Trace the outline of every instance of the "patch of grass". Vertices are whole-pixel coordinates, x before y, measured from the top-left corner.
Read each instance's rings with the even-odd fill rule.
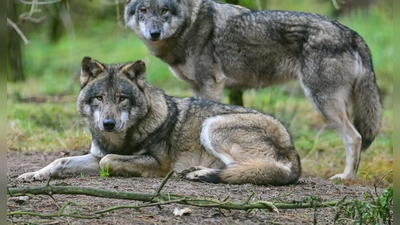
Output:
[[[107,165],[106,168],[101,168],[100,171],[100,177],[103,179],[105,179],[109,177],[110,175],[110,171],[109,173],[110,169],[110,165]]]
[[[366,199],[371,199],[372,201],[368,202],[354,201],[354,203],[344,207],[339,205],[335,219],[335,222],[348,221],[352,222],[354,224],[392,224],[391,218],[393,218],[393,211],[390,209],[393,209],[393,187],[388,187],[379,195],[375,199],[372,194],[368,193],[364,194]],[[343,215],[343,217],[340,216]]]
[[[83,121],[77,114],[75,108],[75,101],[60,103],[18,103],[8,98],[7,105],[7,121],[8,127],[7,134],[7,144],[9,149],[32,151],[47,151],[62,150],[87,149],[90,147],[91,139],[90,135]]]

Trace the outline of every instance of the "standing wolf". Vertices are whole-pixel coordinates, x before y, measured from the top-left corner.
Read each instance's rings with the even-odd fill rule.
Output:
[[[354,31],[324,16],[308,13],[281,11],[255,11],[235,5],[219,3],[211,0],[127,0],[124,14],[126,25],[134,30],[154,55],[166,62],[175,76],[189,83],[196,98],[220,101],[224,88],[259,88],[282,83],[298,78],[305,94],[325,119],[340,135],[344,143],[346,152],[346,165],[343,173],[334,175],[331,179],[338,178],[346,179],[355,177],[359,166],[362,150],[367,149],[377,135],[381,118],[381,107],[378,87],[376,83],[369,49],[361,37]],[[354,117],[352,125],[348,110],[350,102],[354,103],[353,111]]]
[[[220,183],[246,183],[280,185],[296,183],[301,175],[301,166],[298,154],[286,129],[278,120],[267,114],[246,108],[191,98],[181,99],[168,96],[161,91],[147,84],[145,80],[145,65],[141,60],[133,63],[107,65],[86,57],[82,60],[81,87],[77,102],[77,110],[86,121],[92,134],[92,145],[88,155],[58,159],[39,171],[22,174],[19,180],[46,179],[50,176],[59,177],[75,174],[98,174],[100,169],[109,167],[112,174],[152,177],[164,176],[171,170],[179,171],[186,179]]]

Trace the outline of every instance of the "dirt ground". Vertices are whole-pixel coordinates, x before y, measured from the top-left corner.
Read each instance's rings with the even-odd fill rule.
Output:
[[[206,208],[173,204],[168,204],[161,207],[152,207],[137,209],[121,209],[105,213],[103,217],[96,219],[81,219],[66,217],[43,218],[35,216],[7,216],[8,224],[155,224],[313,224],[315,219],[317,224],[333,224],[336,213],[336,208],[302,209],[280,209],[279,213],[256,210],[249,213],[237,210],[220,210],[216,208]],[[331,181],[303,176],[297,185],[279,187],[245,184],[241,185],[211,184],[188,181],[173,175],[162,189],[162,193],[171,193],[195,197],[221,200],[229,197],[228,201],[240,203],[245,201],[251,193],[255,193],[250,202],[263,201],[282,201],[286,202],[301,201],[314,196],[323,201],[337,201],[346,197],[347,200],[355,199],[364,200],[364,193],[369,192],[374,193],[374,188],[370,186],[365,186],[358,184],[335,184]],[[89,213],[114,206],[127,205],[138,205],[143,203],[138,201],[112,199],[86,196],[62,195],[55,195],[51,196],[41,195],[24,199],[8,198],[8,212],[21,210],[26,211],[32,211],[43,214],[57,213],[61,206],[69,201],[79,204],[67,206],[66,212],[77,210],[83,213]],[[52,180],[50,184],[60,183],[65,186],[86,186],[108,190],[112,190],[147,193],[154,193],[160,185],[162,178],[134,178],[112,177],[103,179],[98,176],[77,176],[79,177]],[[22,183],[16,181],[16,177],[21,174],[39,169],[56,159],[66,155],[79,155],[87,153],[82,151],[60,152],[49,153],[19,152],[9,150],[7,154],[7,167],[8,187],[19,187],[37,185],[44,185],[45,182]],[[175,208],[182,209],[188,207],[191,211],[190,215],[177,216],[173,214]],[[350,220],[341,220],[340,224],[351,224]],[[342,212],[339,217],[345,217]],[[383,190],[378,189],[378,194]]]

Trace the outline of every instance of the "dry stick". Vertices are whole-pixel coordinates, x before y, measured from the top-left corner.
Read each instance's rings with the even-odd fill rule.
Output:
[[[49,218],[66,216],[69,217],[84,219],[90,219],[99,218],[102,216],[100,215],[86,215],[81,213],[77,214],[77,212],[68,213],[64,213],[65,208],[69,205],[73,204],[77,204],[69,201],[63,205],[57,213],[47,214],[42,214],[33,212],[21,211],[16,211],[7,213],[7,216],[24,215],[37,216],[43,218]]]
[[[11,26],[19,35],[21,37],[25,44],[29,44],[29,41],[28,40],[23,33],[13,21],[8,18],[7,19],[7,24]]]
[[[165,185],[166,183],[173,174],[174,172],[172,169],[166,176],[163,180],[156,192],[155,195],[161,194],[160,193],[162,189]]]
[[[391,170],[385,174],[379,181],[377,184],[374,184],[374,188],[376,196],[377,198],[379,196],[377,192],[377,188],[383,180],[387,175],[393,172],[393,170]]]

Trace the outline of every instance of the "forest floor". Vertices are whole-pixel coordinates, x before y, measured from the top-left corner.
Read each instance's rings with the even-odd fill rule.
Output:
[[[338,224],[353,224],[352,220],[343,208],[337,207],[331,207],[311,209],[279,209],[279,212],[270,212],[266,210],[255,210],[251,212],[192,206],[188,206],[171,203],[160,207],[149,207],[138,209],[119,209],[105,213],[99,218],[92,219],[72,218],[67,216],[46,218],[30,215],[23,215],[7,216],[8,224],[333,224],[336,217]],[[213,184],[188,181],[176,176],[172,176],[162,189],[162,193],[168,193],[201,198],[222,200],[228,197],[228,201],[239,203],[245,202],[253,192],[254,194],[250,202],[262,201],[277,202],[309,202],[311,198],[324,202],[339,201],[343,199],[350,200],[357,199],[366,202],[365,195],[375,195],[375,190],[379,194],[384,190],[354,182],[334,182],[320,178],[304,177],[295,185],[275,187],[271,186],[260,186],[248,184],[237,185],[221,184]],[[29,196],[24,198],[8,197],[8,213],[18,211],[28,211],[40,214],[56,214],[65,203],[74,202],[65,208],[65,213],[77,211],[86,215],[96,211],[122,205],[139,205],[143,203],[137,201],[95,197],[80,195],[55,195],[50,196],[44,195]],[[88,176],[81,175],[76,177],[51,180],[50,185],[75,186],[81,186],[128,192],[153,193],[158,189],[163,179],[159,178],[136,178]],[[66,155],[80,155],[88,152],[81,151],[41,153],[31,152],[18,152],[9,150],[7,156],[8,172],[7,170],[8,188],[45,185],[45,182],[37,181],[30,183],[23,183],[16,180],[18,175],[39,169],[56,159]],[[174,215],[174,210],[189,208],[190,214],[179,216]]]

